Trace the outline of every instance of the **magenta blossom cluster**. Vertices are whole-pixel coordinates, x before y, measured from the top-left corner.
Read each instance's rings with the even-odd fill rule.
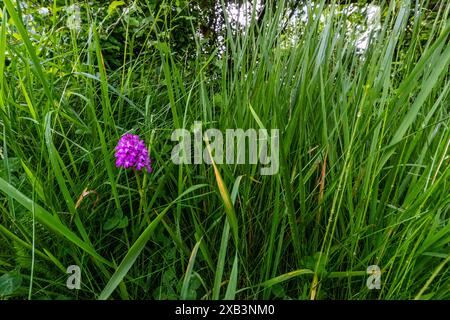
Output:
[[[152,172],[151,161],[149,157],[148,150],[146,146],[144,141],[140,139],[138,135],[127,133],[121,137],[115,149],[116,167],[131,168],[135,168],[136,170],[140,170],[146,168],[148,172]]]

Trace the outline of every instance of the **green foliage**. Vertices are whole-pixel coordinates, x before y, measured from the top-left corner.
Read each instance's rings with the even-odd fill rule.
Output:
[[[7,273],[0,276],[0,297],[4,297],[12,295],[13,293],[21,287],[22,279],[23,278],[19,275],[17,274],[13,274]]]
[[[280,1],[255,10],[250,23],[241,25],[206,1],[113,1],[80,6],[82,21],[79,31],[67,28],[66,0],[53,3],[48,16],[39,16],[40,3],[19,10],[12,0],[1,3],[0,78],[0,298],[93,299],[273,299],[450,299],[450,269],[450,161],[450,75],[450,5],[444,2],[434,10],[410,0],[383,2],[378,26],[369,36],[366,48],[358,47],[358,38],[370,25],[363,20],[365,5],[350,15],[341,3],[333,7],[327,1],[309,2],[306,16],[292,10],[293,2]],[[175,128],[191,129],[195,121],[202,121],[205,129],[263,128],[280,130],[280,171],[274,176],[260,176],[258,164],[173,165],[171,134]],[[148,144],[154,170],[151,174],[115,168],[113,155],[116,142],[125,131],[139,134]],[[82,288],[77,292],[66,288],[66,267],[75,264],[82,268]],[[367,266],[381,266],[381,290],[367,289]],[[215,32],[206,30],[211,21],[224,22]],[[98,202],[84,195],[87,189],[98,195]],[[213,11],[220,17],[210,20],[204,17]],[[286,22],[292,11],[297,23]]]

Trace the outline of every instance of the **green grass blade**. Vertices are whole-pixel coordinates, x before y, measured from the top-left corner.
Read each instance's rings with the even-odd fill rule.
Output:
[[[102,263],[111,266],[110,262],[102,257],[88,244],[83,241],[46,210],[37,204],[35,204],[35,217],[37,221],[47,227],[52,231],[64,237],[70,241],[97,260]],[[33,210],[33,203],[31,199],[27,197],[0,177],[0,189],[3,193],[11,196],[29,211]]]
[[[108,282],[104,289],[100,294],[98,298],[100,300],[104,300],[108,299],[113,292],[122,281],[135,262],[139,255],[142,251],[153,232],[165,215],[174,204],[180,200],[186,195],[205,186],[204,184],[200,185],[193,186],[184,191],[181,195],[166,207],[146,228],[128,251],[126,255],[111,278]]]

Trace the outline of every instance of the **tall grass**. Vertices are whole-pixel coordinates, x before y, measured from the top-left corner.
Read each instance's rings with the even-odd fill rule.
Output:
[[[77,32],[71,31],[70,51],[61,46],[64,21],[52,19],[53,27],[39,41],[32,40],[12,0],[3,0],[0,49],[0,115],[2,151],[0,187],[0,272],[23,280],[7,297],[27,298],[136,299],[270,299],[450,299],[450,206],[449,131],[450,4],[442,5],[434,16],[415,0],[383,2],[382,26],[372,34],[367,50],[356,49],[349,16],[339,12],[342,7],[332,2],[309,5],[308,15],[302,27],[290,29],[296,40],[286,37],[284,2],[268,9],[260,25],[253,20],[236,34],[227,18],[225,49],[206,55],[198,38],[196,55],[188,63],[174,54],[164,38],[144,44],[139,54],[134,53],[132,40],[125,47],[123,66],[116,70],[107,69],[94,15],[89,14],[89,27],[82,27],[88,41],[80,44]],[[170,156],[173,145],[170,136],[175,128],[191,128],[195,121],[202,121],[205,128],[264,128],[280,130],[280,171],[274,176],[260,176],[257,165],[173,165]],[[121,134],[130,131],[140,134],[149,145],[154,171],[151,175],[114,168],[113,150]],[[82,289],[73,291],[66,288],[66,267],[77,263],[82,269]],[[369,265],[377,265],[382,269],[380,290],[369,290],[366,285]],[[147,33],[162,34],[156,23],[147,25]],[[146,12],[153,20],[164,19],[163,12]]]

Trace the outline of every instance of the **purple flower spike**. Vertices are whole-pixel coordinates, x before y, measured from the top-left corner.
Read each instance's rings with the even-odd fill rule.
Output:
[[[136,170],[140,170],[146,168],[148,172],[152,172],[151,161],[149,157],[148,150],[145,145],[144,141],[140,139],[138,135],[127,133],[121,137],[115,149],[116,167],[131,168],[135,168]]]

